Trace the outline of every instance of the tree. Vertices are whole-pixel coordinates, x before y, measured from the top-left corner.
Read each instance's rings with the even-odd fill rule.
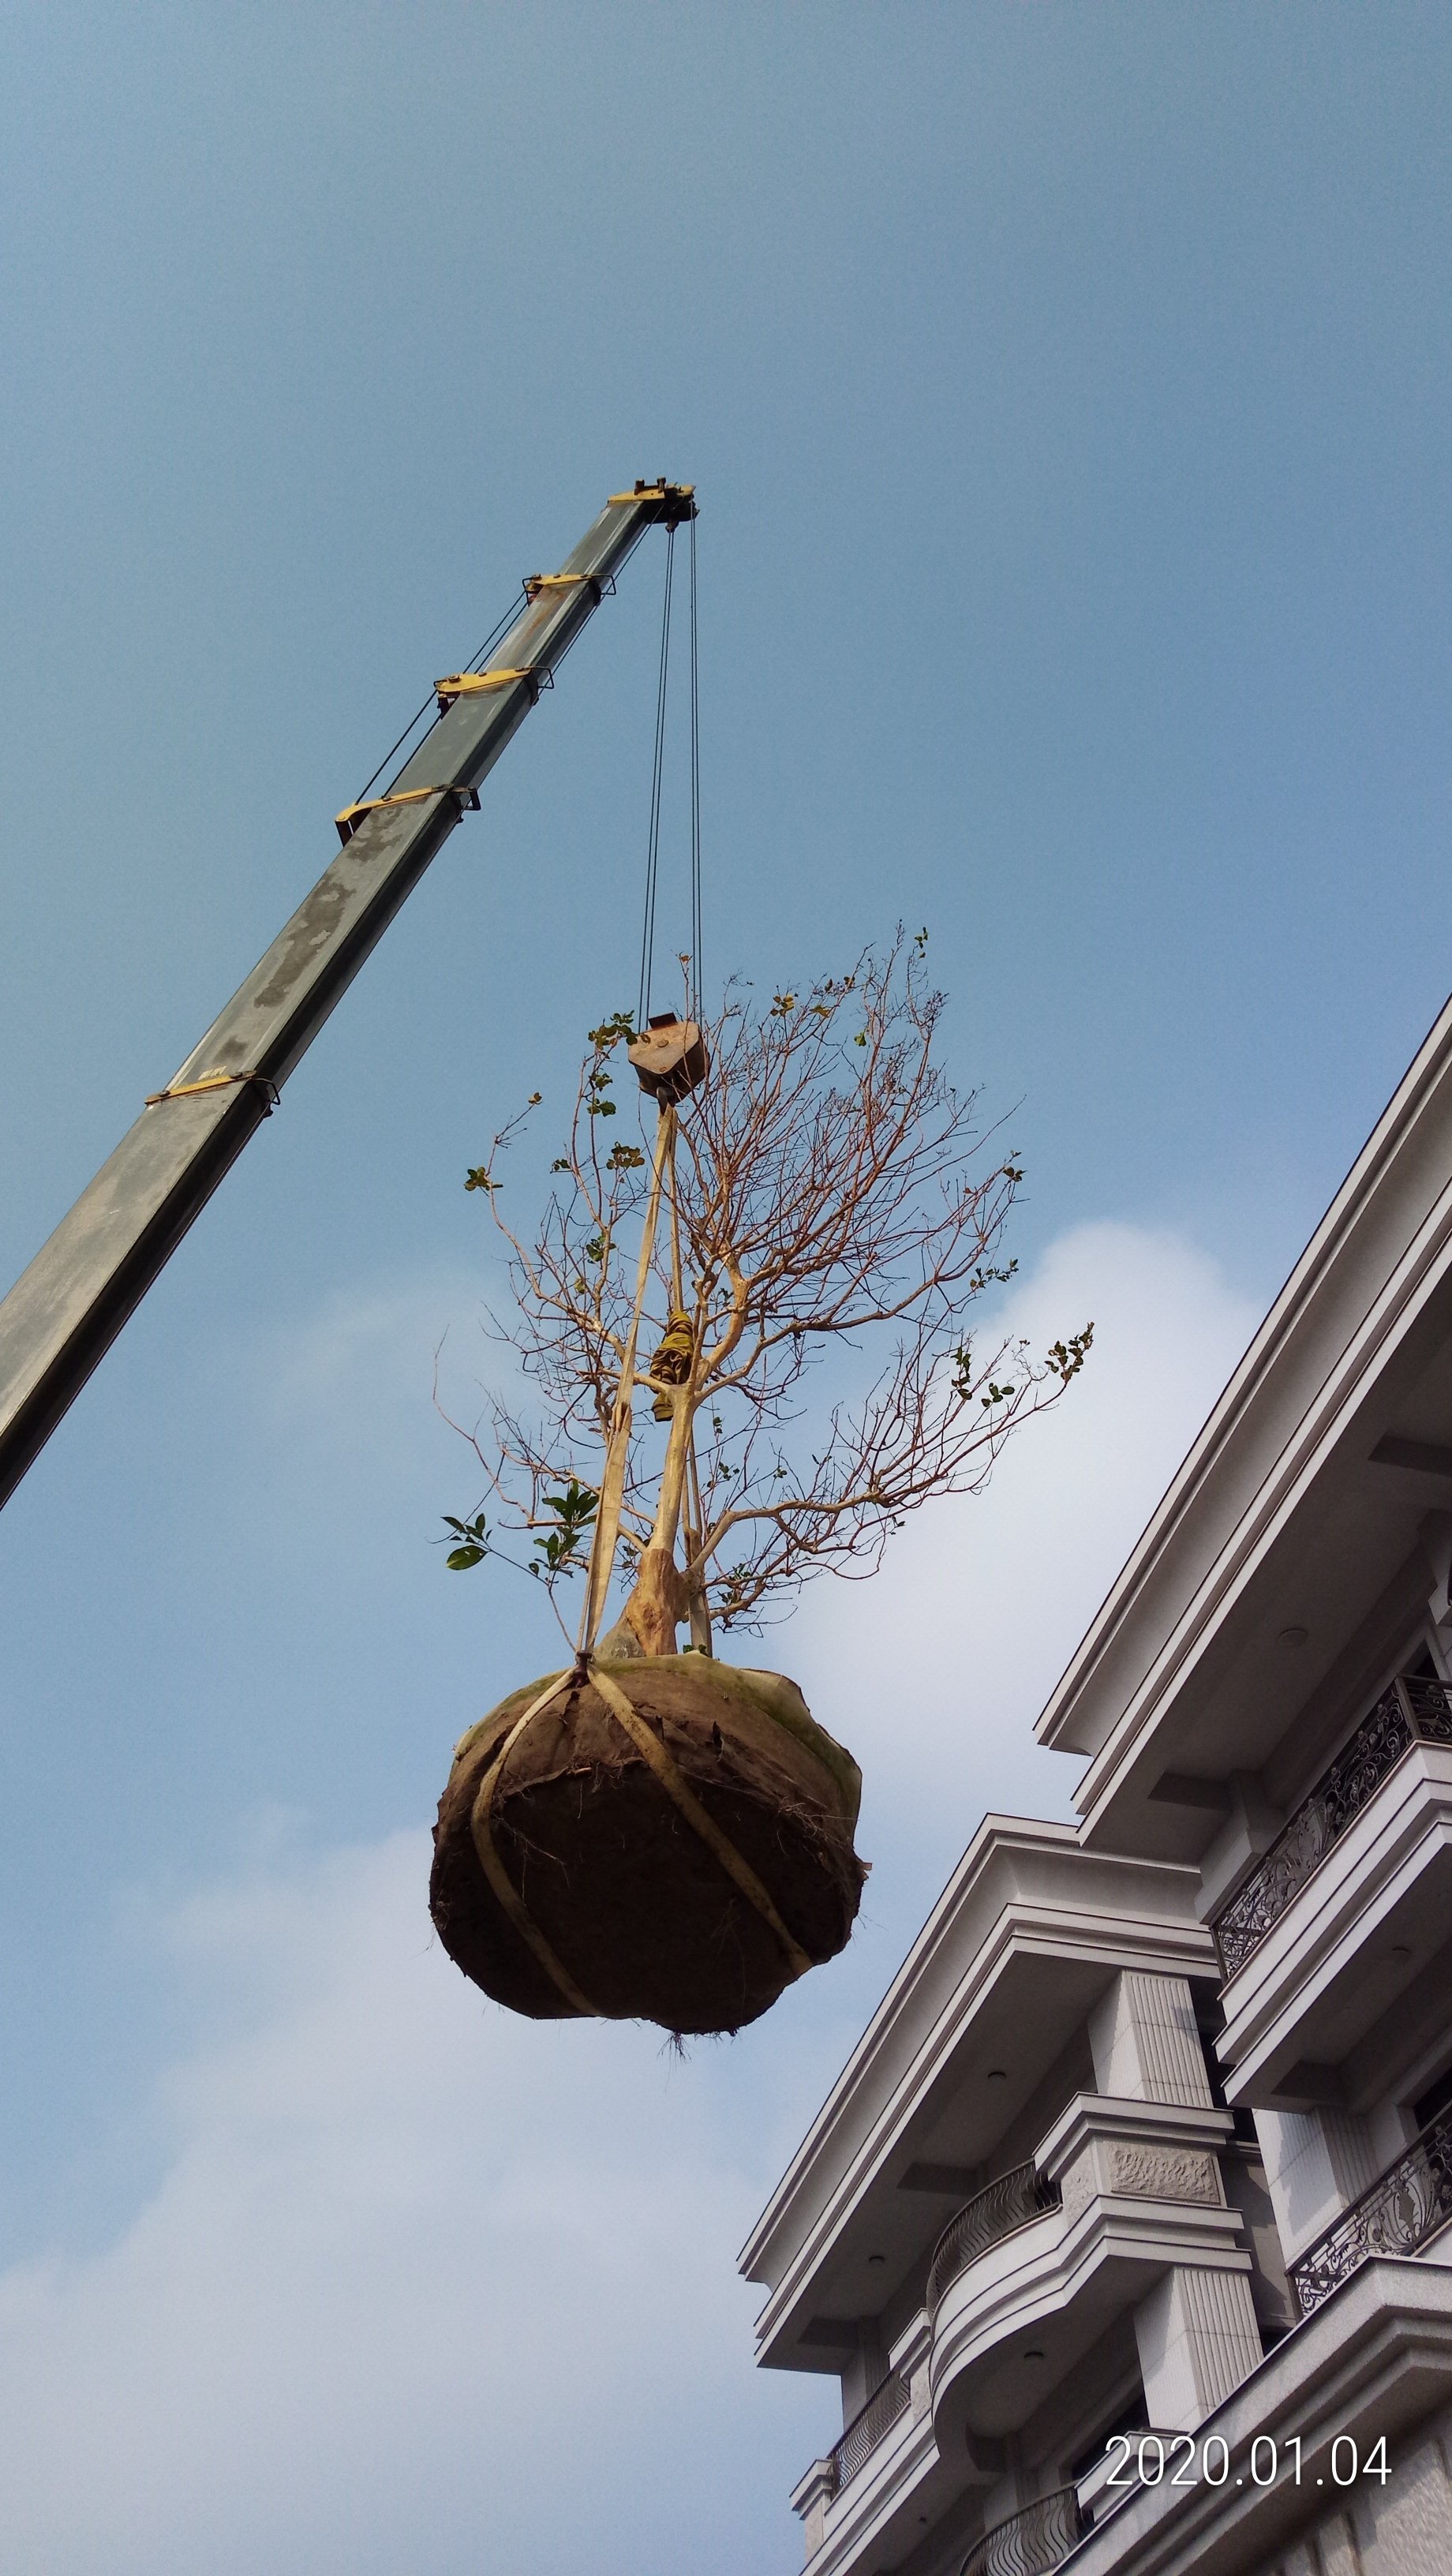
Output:
[[[706,1033],[709,1066],[698,1088],[637,1145],[617,1133],[616,1073],[635,1032],[619,1012],[592,1031],[565,1147],[539,1228],[530,1239],[504,1213],[502,1167],[540,1096],[494,1138],[487,1161],[467,1174],[507,1243],[516,1315],[502,1328],[538,1398],[534,1414],[498,1399],[469,1431],[504,1531],[526,1539],[530,1568],[554,1592],[591,1553],[614,1555],[614,1521],[633,1586],[611,1650],[670,1655],[687,1621],[693,1646],[709,1652],[713,1628],[760,1627],[768,1608],[822,1568],[859,1578],[877,1569],[886,1536],[932,1495],[980,1490],[1010,1433],[1060,1399],[1090,1349],[1092,1324],[1034,1355],[1023,1341],[990,1334],[986,1357],[969,1334],[970,1310],[1017,1268],[998,1256],[1023,1169],[978,1123],[976,1095],[955,1093],[935,1053],[944,998],[928,980],[925,936],[899,932],[883,952],[866,951],[851,972],[761,1001],[738,985]],[[469,1520],[449,1520],[452,1567],[504,1551],[482,1506]],[[663,1456],[635,1415],[638,1396],[665,1430]],[[889,1350],[873,1374],[857,1360],[863,1338]],[[819,1398],[813,1370],[835,1354],[833,1382]],[[654,1183],[663,1222],[650,1220]]]

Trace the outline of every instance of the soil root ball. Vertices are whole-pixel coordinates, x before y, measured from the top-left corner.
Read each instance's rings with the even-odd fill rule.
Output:
[[[852,1845],[862,1783],[855,1761],[813,1720],[795,1683],[775,1674],[727,1666],[697,1654],[599,1664],[665,1749],[679,1779],[765,1892],[766,1908],[752,1901],[664,1784],[593,1681],[573,1679],[533,1719],[505,1754],[483,1830],[529,1920],[576,1990],[604,2017],[650,2020],[677,2034],[731,2033],[766,2011],[805,1961],[818,1965],[841,1951],[850,1934],[866,1872]],[[475,1841],[476,1801],[513,1728],[549,1683],[546,1676],[511,1695],[461,1739],[439,1810],[429,1905],[441,1942],[463,1972],[499,2002],[532,2018],[570,2017],[577,2011],[489,1883]]]

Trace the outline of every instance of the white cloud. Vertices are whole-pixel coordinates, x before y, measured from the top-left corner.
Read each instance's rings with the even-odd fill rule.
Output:
[[[1095,1315],[1095,1358],[1060,1413],[1011,1446],[986,1498],[926,1515],[895,1544],[877,1584],[817,1587],[794,1626],[755,1651],[789,1664],[868,1772],[865,1847],[879,1860],[862,1940],[738,2042],[673,2064],[650,2031],[522,2024],[483,2008],[427,1935],[424,1833],[291,1861],[264,1835],[233,1877],[156,1916],[167,1975],[194,1997],[198,2034],[165,2075],[160,2108],[171,2143],[162,2184],[109,2249],[19,2265],[0,2276],[0,2564],[31,2576],[226,2575],[446,2576],[496,2568],[513,2576],[786,2574],[800,2559],[785,2492],[831,2429],[829,2386],[755,2377],[735,2250],[860,2020],[985,1804],[1061,1807],[1066,1768],[1031,1750],[1030,1720],[1255,1320],[1200,1252],[1173,1237],[1102,1225],[1068,1236],[1012,1301],[1011,1323],[1040,1341]],[[376,1368],[382,1345],[419,1340],[413,1296],[323,1338]]]
[[[175,2149],[163,2186],[117,2244],[97,2258],[16,2266],[0,2282],[0,2485],[5,2493],[3,2563],[34,2576],[97,2570],[430,2571],[498,2569],[624,2571],[792,2566],[784,2491],[818,2436],[749,2366],[751,2297],[733,2280],[732,2259],[762,2186],[714,2136],[715,2070],[672,2067],[653,2032],[525,2026],[483,2007],[427,1935],[427,1837],[418,1832],[217,1887],[168,1919],[176,1967],[210,1997],[219,2023],[166,2080]]]

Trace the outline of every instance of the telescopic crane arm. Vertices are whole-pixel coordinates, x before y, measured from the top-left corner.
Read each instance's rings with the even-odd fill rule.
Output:
[[[162,1092],[154,1095],[95,1178],[0,1305],[0,1504],[7,1500],[119,1331],[274,1102],[281,1087],[465,810],[645,529],[694,516],[691,488],[658,482],[612,497],[558,574],[526,584],[526,605],[482,672],[440,684],[440,717],[381,798],[343,810],[337,823],[344,845],[286,927]]]

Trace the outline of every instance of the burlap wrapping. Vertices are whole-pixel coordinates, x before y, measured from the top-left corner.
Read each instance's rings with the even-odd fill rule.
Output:
[[[545,1678],[512,1695],[461,1740],[439,1811],[430,1907],[443,1944],[469,1977],[502,2003],[534,2018],[566,2017],[587,2008],[609,2017],[646,2019],[683,2034],[732,2031],[759,2017],[803,1965],[831,1958],[849,1938],[865,1872],[852,1847],[861,1780],[853,1759],[816,1725],[792,1682],[692,1655],[607,1664],[602,1671],[664,1744],[680,1779],[768,1896],[767,1918],[689,1822],[591,1680],[555,1693],[508,1748],[488,1801],[487,1832],[516,1902],[501,1902],[482,1869],[472,1822],[487,1773],[522,1716],[548,1687]]]

